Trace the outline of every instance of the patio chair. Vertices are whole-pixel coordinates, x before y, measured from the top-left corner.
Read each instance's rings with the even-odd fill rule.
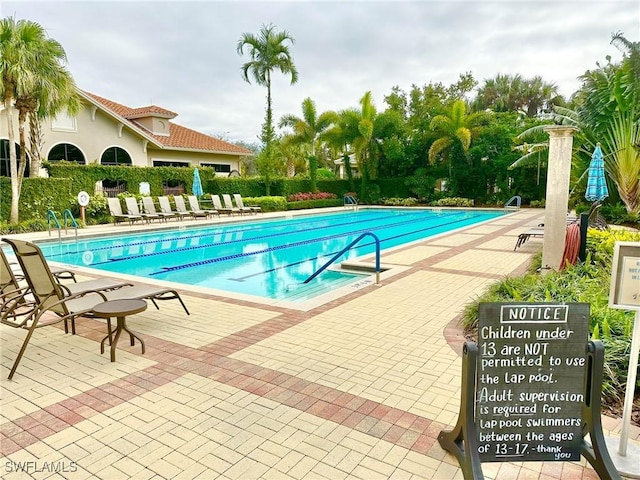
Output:
[[[182,212],[174,210],[172,210],[169,200],[168,196],[158,196],[158,200],[162,213],[173,214],[181,221],[185,216],[190,216],[190,213],[187,211]]]
[[[3,250],[0,248],[0,322],[13,327],[20,326],[29,319],[36,306],[32,299],[27,298],[29,290],[27,286],[21,286]]]
[[[236,193],[237,194],[233,194],[234,199],[237,207],[243,212],[254,214],[261,212],[261,207],[257,206],[245,206],[241,195]]]
[[[519,234],[516,244],[514,248],[514,251],[521,246],[532,237],[544,237],[544,226],[539,226],[537,227],[532,227],[528,230]]]
[[[223,213],[228,215],[232,215],[234,213],[238,213],[233,210],[234,209],[223,207],[219,196],[218,194],[211,194],[211,197],[212,203],[214,207],[219,213]]]
[[[55,280],[43,254],[39,247],[32,243],[20,240],[3,238],[4,241],[11,245],[23,271],[31,294],[37,307],[26,322],[22,326],[29,329],[27,335],[11,370],[9,378],[13,376],[35,329],[41,326],[64,322],[65,332],[68,332],[68,321],[72,326],[72,333],[75,333],[75,319],[79,317],[93,317],[92,309],[98,304],[106,301],[120,299],[144,299],[149,300],[158,308],[157,301],[177,299],[188,315],[189,311],[176,290],[141,285],[127,286],[108,291],[86,290],[71,294],[67,291]]]
[[[19,328],[29,318],[22,318],[22,321],[18,321],[17,316],[24,317],[15,307],[19,307],[28,304],[34,304],[32,297],[29,293],[29,287],[24,287],[19,284],[20,280],[25,280],[25,276],[21,274],[20,279],[15,273],[3,250],[0,248],[0,291],[2,307],[1,312],[7,314],[6,319],[4,314],[1,318],[2,323]],[[62,290],[68,295],[72,295],[86,291],[107,291],[112,290],[126,286],[132,286],[132,284],[125,282],[103,278],[71,283],[67,285],[61,283],[50,268],[51,273],[59,284]]]
[[[161,219],[166,222],[168,218],[174,218],[178,219],[179,218],[175,212],[166,212],[162,211],[157,213],[152,197],[144,196],[142,199],[143,206],[145,214],[152,215],[157,215]]]
[[[114,197],[107,197],[110,214],[114,219],[114,225],[121,221],[128,221],[131,225],[138,220],[142,221],[143,219],[142,215],[126,214],[123,213],[121,205],[119,199]]]
[[[134,197],[125,197],[125,202],[127,209],[127,213],[131,215],[136,215],[141,216],[148,224],[152,220],[161,220],[161,216],[157,214],[145,213],[140,212],[140,211],[137,199]]]
[[[246,212],[243,212],[240,208],[236,207],[234,207],[231,198],[229,194],[222,194],[222,200],[223,198],[225,208],[232,210],[233,213],[243,214]]]
[[[72,280],[75,284],[77,281],[75,276],[75,272],[64,267],[51,266],[51,270],[53,275],[59,280]],[[17,262],[8,261],[11,269],[18,280],[24,279],[23,275]]]
[[[220,216],[219,212],[215,209],[202,209],[199,204],[199,202],[196,196],[195,195],[191,195],[189,196],[188,197],[189,205],[192,212],[204,212],[208,215],[207,216],[211,215],[215,215]]]
[[[195,219],[203,217],[207,219],[208,215],[205,211],[198,211],[188,210],[186,207],[183,196],[175,196],[174,201],[176,205],[176,211],[186,213]]]

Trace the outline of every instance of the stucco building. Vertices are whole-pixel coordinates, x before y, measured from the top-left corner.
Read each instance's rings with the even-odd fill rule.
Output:
[[[88,92],[78,90],[83,105],[76,116],[63,115],[45,120],[42,125],[41,155],[43,159],[52,162],[64,160],[82,164],[97,163],[107,165],[131,165],[143,167],[166,166],[211,167],[222,176],[240,171],[240,158],[252,155],[251,151],[236,145],[182,126],[172,121],[178,114],[156,105],[132,108]],[[9,152],[6,110],[0,107],[0,175],[9,176]],[[14,140],[18,141],[17,111],[13,122],[17,133]]]

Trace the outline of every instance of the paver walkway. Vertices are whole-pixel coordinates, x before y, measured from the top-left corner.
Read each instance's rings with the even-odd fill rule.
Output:
[[[36,332],[12,382],[5,379],[26,333],[2,325],[1,416],[0,434],[2,461],[0,475],[4,479],[24,478],[177,479],[206,478],[235,479],[462,479],[456,459],[441,449],[436,439],[441,430],[454,426],[459,409],[462,335],[457,320],[465,304],[481,294],[487,286],[506,275],[522,273],[542,241],[533,238],[515,253],[513,249],[518,233],[542,220],[541,210],[521,210],[513,215],[418,243],[382,256],[384,265],[401,265],[378,286],[370,286],[307,311],[185,291],[181,292],[192,314],[188,316],[173,301],[128,318],[128,326],[145,338],[147,353],[121,339],[115,364],[99,352],[98,341],[106,334],[103,321],[79,319],[77,336],[65,335],[61,328],[42,328]],[[499,479],[596,479],[594,471],[583,463],[531,462],[527,463],[483,463],[485,477]],[[619,421],[605,418],[605,429],[619,434]],[[632,439],[639,440],[639,432],[634,427]]]

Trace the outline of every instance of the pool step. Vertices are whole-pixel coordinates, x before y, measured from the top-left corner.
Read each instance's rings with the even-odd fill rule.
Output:
[[[356,261],[350,261],[348,260],[341,263],[340,266],[342,270],[357,272],[375,273],[376,270],[374,261],[370,262]],[[380,264],[380,271],[383,272],[389,270],[391,267]]]

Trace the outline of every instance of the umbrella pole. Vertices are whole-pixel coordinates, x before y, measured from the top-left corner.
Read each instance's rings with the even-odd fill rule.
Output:
[[[638,357],[640,353],[640,310],[636,310],[632,337],[631,352],[628,375],[626,384],[625,399],[624,403],[621,434],[618,452],[621,456],[627,456],[627,451],[628,441],[634,396],[638,362]]]

